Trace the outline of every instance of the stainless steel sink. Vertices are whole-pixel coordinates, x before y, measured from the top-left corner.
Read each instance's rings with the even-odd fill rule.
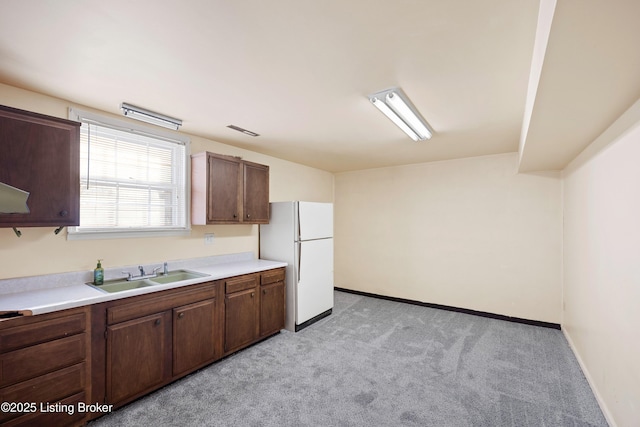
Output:
[[[184,270],[174,270],[165,275],[159,275],[159,276],[147,279],[147,280],[156,284],[165,284],[178,282],[209,276],[206,274],[198,273],[190,271]]]
[[[173,270],[167,274],[154,277],[136,280],[116,279],[105,281],[103,285],[95,285],[91,282],[86,284],[105,292],[112,293],[164,284],[174,283],[208,276],[209,275],[185,270]]]

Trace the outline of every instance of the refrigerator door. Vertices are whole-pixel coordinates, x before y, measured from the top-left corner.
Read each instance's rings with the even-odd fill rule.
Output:
[[[320,239],[318,240],[304,241],[297,244],[297,270],[298,276],[296,318],[296,324],[299,325],[333,308],[333,293],[334,289],[333,276],[333,239]]]
[[[309,240],[333,237],[333,204],[329,203],[303,202],[298,202],[298,240]]]

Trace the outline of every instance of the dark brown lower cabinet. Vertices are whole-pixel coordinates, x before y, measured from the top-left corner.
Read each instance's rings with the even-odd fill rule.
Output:
[[[107,327],[106,388],[106,398],[108,403],[118,403],[151,390],[165,382],[170,376],[167,366],[166,352],[170,345],[171,323],[170,312],[162,312]]]
[[[117,405],[144,394],[177,377],[192,371],[216,359],[216,327],[219,322],[215,319],[216,313],[216,300],[213,298],[162,312],[107,327],[106,388],[106,401]]]
[[[278,332],[284,325],[285,307],[284,268],[272,270],[112,301],[53,313],[2,320],[0,324],[0,402],[38,402],[36,412],[0,412],[0,426],[78,426],[105,413],[61,412],[53,409],[47,413],[47,404],[78,408],[80,403],[110,405],[115,409],[231,353]]]
[[[215,281],[202,284],[108,302],[95,307],[92,313],[94,317],[93,327],[97,330],[104,330],[104,338],[94,333],[92,382],[94,386],[92,400],[112,404],[117,408],[203,366],[220,358],[222,354],[222,324],[221,311],[218,305],[220,288]]]
[[[284,281],[261,286],[260,306],[260,336],[266,336],[277,332],[284,328],[284,306],[285,300],[284,289]]]
[[[261,339],[278,332],[284,327],[285,319],[285,285],[284,281],[285,269],[281,268],[263,272],[230,278],[225,280],[225,338],[224,345],[225,355],[239,350]]]
[[[173,375],[176,376],[190,371],[215,359],[216,355],[216,343],[217,321],[215,317],[216,299],[211,299],[173,309]]]
[[[253,288],[225,295],[225,353],[233,352],[253,342],[258,336],[258,303],[257,288]]]
[[[23,427],[42,426],[53,427],[80,426],[85,424],[86,413],[77,410],[79,404],[87,402],[86,395],[83,391],[68,397],[54,402],[46,401],[37,404],[38,408],[38,412],[29,413],[18,418],[2,423],[2,427]],[[21,398],[20,402],[24,402]]]
[[[14,404],[14,406],[0,412],[0,426],[32,426],[36,425],[57,426],[74,426],[83,424],[86,420],[86,413],[73,410],[62,411],[54,409],[50,410],[50,405],[69,405],[62,408],[76,408],[79,402],[86,403],[90,387],[88,358],[90,345],[89,326],[87,320],[89,316],[89,307],[83,307],[42,315],[19,317],[0,321],[0,402]]]
[[[94,305],[91,312],[92,322],[91,397],[88,401],[114,405],[115,409],[221,358],[278,332],[284,327],[285,311],[285,268],[280,268],[257,273],[112,301]],[[91,414],[94,418],[103,414]]]
[[[285,281],[285,268],[280,268],[261,273],[260,278],[261,287],[260,306],[260,336],[263,337],[276,333],[285,327],[286,308]]]

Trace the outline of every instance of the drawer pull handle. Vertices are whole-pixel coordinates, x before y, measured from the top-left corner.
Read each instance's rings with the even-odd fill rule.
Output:
[[[160,319],[156,319],[154,323],[156,326],[161,324],[161,320]]]
[[[178,314],[178,318],[183,318],[184,316],[184,312],[182,312]]]

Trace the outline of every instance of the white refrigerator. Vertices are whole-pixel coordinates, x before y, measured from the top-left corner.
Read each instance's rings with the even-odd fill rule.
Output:
[[[296,332],[322,318],[332,314],[334,285],[333,276],[333,204],[311,202],[294,201],[270,203],[270,222],[260,226],[260,258],[287,262],[286,275],[286,329]]]

